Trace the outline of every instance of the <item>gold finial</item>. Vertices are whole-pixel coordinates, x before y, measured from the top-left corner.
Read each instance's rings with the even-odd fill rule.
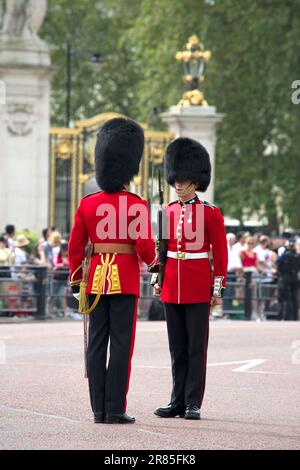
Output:
[[[79,174],[78,179],[78,180],[80,184],[85,184],[87,182],[90,177],[90,175],[88,174]]]
[[[204,50],[204,47],[195,34],[189,37],[184,49],[184,50],[176,52],[176,60],[183,64],[184,75],[183,77],[187,90],[183,95],[181,100],[179,101],[178,106],[187,106],[196,105],[207,106],[208,104],[204,97],[202,89],[202,85],[204,81],[204,72],[206,64],[210,61],[211,53],[209,50]]]
[[[66,160],[70,158],[74,152],[74,146],[70,140],[64,139],[62,141],[57,144],[55,148],[55,152],[58,158],[62,160]]]

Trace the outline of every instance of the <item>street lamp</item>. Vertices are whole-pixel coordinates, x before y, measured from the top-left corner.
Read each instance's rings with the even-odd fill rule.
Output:
[[[100,68],[103,63],[103,59],[100,52],[96,52],[92,50],[86,49],[83,50],[79,49],[72,49],[70,41],[67,41],[66,57],[67,69],[67,87],[66,92],[67,90],[66,97],[66,127],[70,127],[71,115],[71,106],[72,84],[72,56],[89,56],[92,64],[96,65]]]
[[[70,127],[71,117],[71,109],[72,87],[72,57],[77,56],[89,56],[92,64],[97,66],[100,68],[103,62],[101,54],[92,50],[86,49],[82,50],[78,49],[73,49],[69,40],[67,42],[66,55],[67,73],[66,96],[66,127]],[[70,193],[71,165],[71,159],[66,162],[66,231],[68,235],[70,232]]]
[[[207,50],[206,52],[202,43],[200,43],[197,36],[194,35],[189,38],[184,50],[177,52],[175,58],[182,63],[184,75],[183,77],[188,91],[185,92],[177,105],[181,106],[200,105],[207,106],[207,102],[204,98],[204,95],[202,90],[203,86],[205,68],[211,57],[211,52]]]

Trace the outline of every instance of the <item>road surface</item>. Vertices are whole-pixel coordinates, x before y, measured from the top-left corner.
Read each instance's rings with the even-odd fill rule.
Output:
[[[179,418],[163,419],[152,415],[156,406],[168,403],[171,384],[170,362],[167,341],[166,326],[164,322],[138,322],[130,391],[128,397],[128,412],[137,418],[135,425],[116,425],[94,424],[89,402],[87,381],[83,377],[82,322],[39,322],[11,324],[0,324],[0,372],[1,376],[0,399],[0,449],[94,449],[133,450],[242,449],[300,449],[300,323],[288,322],[275,322],[211,321],[206,390],[203,404],[201,421],[190,421]]]

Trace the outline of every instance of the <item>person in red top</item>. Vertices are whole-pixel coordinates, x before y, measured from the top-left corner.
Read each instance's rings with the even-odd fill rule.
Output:
[[[116,118],[105,122],[98,134],[95,152],[96,180],[102,190],[81,199],[70,236],[69,247],[70,281],[74,295],[79,297],[79,309],[85,316],[89,315],[89,338],[87,348],[87,371],[92,409],[95,423],[133,423],[135,419],[126,414],[126,397],[128,390],[135,335],[137,304],[140,291],[140,277],[138,256],[150,267],[155,264],[156,255],[147,202],[135,194],[128,191],[129,182],[138,172],[144,146],[144,134],[142,128],[135,122],[126,118]],[[89,246],[84,273],[82,271],[82,262],[86,255],[86,246],[89,241]],[[109,363],[106,367],[108,340],[110,340]]]
[[[181,416],[187,419],[200,419],[200,410],[203,398],[205,385],[210,305],[220,304],[225,287],[228,261],[227,256],[227,243],[223,217],[219,209],[214,205],[199,199],[195,191],[205,191],[210,183],[211,168],[209,156],[205,148],[198,142],[188,138],[178,138],[168,146],[165,159],[165,173],[168,183],[174,186],[179,199],[166,206],[167,236],[167,255],[162,288],[156,283],[155,287],[157,295],[161,294],[161,299],[164,303],[166,316],[169,342],[172,364],[173,386],[170,403],[155,410],[156,416],[169,417]],[[212,250],[213,270],[210,261],[210,251]]]
[[[244,272],[250,271],[256,273],[260,272],[259,271],[259,265],[257,257],[257,253],[254,250],[255,245],[253,237],[247,237],[246,242],[246,249],[245,249],[240,252],[240,256],[243,268],[244,268]]]

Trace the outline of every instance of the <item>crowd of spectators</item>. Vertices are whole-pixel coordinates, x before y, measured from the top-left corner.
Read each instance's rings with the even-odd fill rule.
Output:
[[[22,280],[22,283],[14,284],[10,281],[9,283],[2,283],[2,288],[7,290],[8,286],[16,292],[21,288],[22,292],[21,299],[29,299],[31,292],[27,292],[28,295],[24,295],[25,289],[29,290],[33,285],[33,292],[38,273],[31,267],[45,266],[51,274],[48,278],[47,293],[51,303],[51,310],[58,316],[63,316],[68,309],[67,300],[68,258],[68,244],[67,240],[63,239],[62,234],[54,228],[47,228],[42,231],[42,237],[36,241],[30,239],[30,232],[27,230],[17,234],[13,225],[6,225],[4,234],[0,236],[0,277],[17,281]],[[27,316],[32,313],[20,311],[17,316]],[[6,301],[12,304],[13,295]],[[24,306],[24,302],[14,302],[18,305]]]
[[[232,233],[227,233],[228,253],[228,283],[222,309],[229,312],[234,310],[234,306],[238,303],[237,299],[244,296],[243,287],[244,273],[251,273],[252,318],[259,321],[266,318],[265,311],[277,303],[278,319],[289,320],[298,320],[298,308],[300,261],[300,237],[285,232],[282,237],[271,238],[266,235],[258,233],[252,235],[248,232],[241,232],[236,235]],[[268,300],[261,301],[261,297]],[[264,295],[260,295],[263,289]]]
[[[25,230],[21,233],[16,235],[15,228],[13,225],[7,225],[4,233],[0,237],[0,266],[5,266],[14,265],[18,266],[26,264],[37,265],[45,265],[51,268],[55,269],[63,266],[68,267],[67,253],[68,249],[68,242],[62,238],[61,233],[54,228],[47,228],[42,231],[42,236],[36,243],[31,241],[28,237],[29,231]]]
[[[256,320],[262,320],[266,318],[265,311],[277,303],[276,307],[279,312],[278,319],[298,319],[299,272],[300,266],[300,237],[294,237],[289,233],[284,233],[282,237],[272,238],[261,233],[240,232],[236,234],[227,232],[228,252],[228,280],[222,307],[223,312],[234,313],[238,304],[242,302],[245,295],[244,285],[245,273],[251,273],[252,304],[252,318]],[[34,277],[32,270],[27,266],[46,266],[51,274],[51,287],[48,287],[48,295],[52,294],[53,301],[51,305],[57,315],[64,315],[68,309],[67,290],[68,268],[68,243],[59,231],[54,228],[47,228],[42,231],[42,237],[38,240],[32,240],[29,231],[24,229],[22,233],[16,233],[14,225],[6,225],[4,233],[0,237],[0,277],[5,278],[9,277],[13,279],[22,279],[30,283]],[[292,257],[292,262],[286,261],[290,252],[296,255]],[[261,300],[262,287],[267,300]],[[27,282],[22,282],[23,289]],[[284,269],[289,272],[284,274]],[[144,285],[141,292],[145,291]]]

